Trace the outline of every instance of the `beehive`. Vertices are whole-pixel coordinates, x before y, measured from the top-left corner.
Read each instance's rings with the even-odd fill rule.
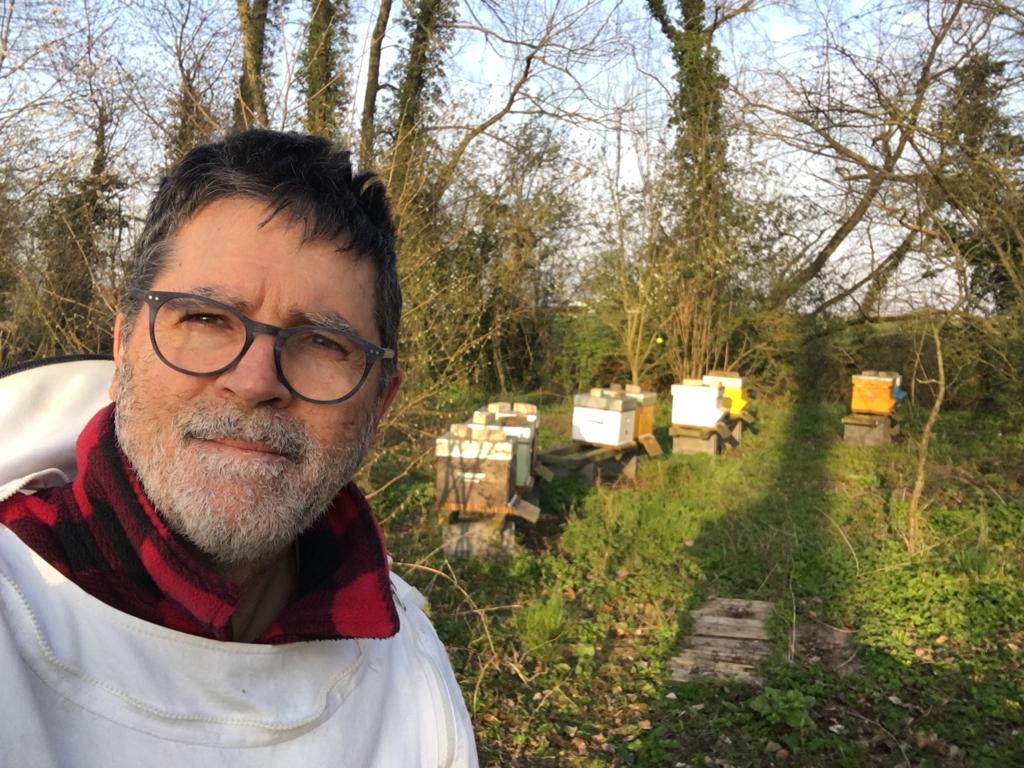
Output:
[[[636,401],[631,398],[624,397],[622,392],[606,395],[603,390],[597,389],[587,393],[580,393],[575,396],[572,420],[572,440],[595,445],[617,447],[633,443],[635,431]]]
[[[851,400],[851,409],[854,413],[884,415],[889,415],[895,410],[897,403],[896,391],[902,381],[898,373],[883,371],[866,371],[861,374],[852,376],[853,390]]]
[[[729,412],[731,416],[738,417],[744,410],[748,402],[744,395],[743,378],[734,372],[726,371],[712,371],[703,377],[702,382],[710,386],[721,385],[724,389],[724,397],[729,400]]]
[[[494,512],[508,505],[515,493],[514,480],[514,466],[518,441],[505,435],[500,427],[485,428],[472,436],[460,430],[450,431],[435,440],[436,492],[439,506],[455,506],[464,511]]]
[[[536,405],[526,403],[492,402],[474,412],[472,419],[473,423],[507,425],[528,425],[536,429],[538,422],[538,414]]]
[[[499,417],[495,423],[483,424],[474,422],[461,425],[452,425],[450,429],[451,433],[473,439],[477,439],[493,430],[501,430],[505,437],[515,443],[513,472],[515,485],[523,489],[533,485],[533,459],[536,442],[536,420],[511,423],[502,423]],[[481,412],[477,411],[474,416]]]
[[[625,397],[632,399],[636,402],[636,411],[634,437],[653,434],[657,394],[652,391],[644,391],[641,387],[634,385],[627,385],[625,389]]]
[[[673,400],[672,409],[672,424],[676,425],[708,428],[713,429],[717,423],[727,415],[728,411],[723,405],[724,389],[721,385],[713,386],[706,385],[700,380],[688,380],[682,384],[672,384],[671,391]]]

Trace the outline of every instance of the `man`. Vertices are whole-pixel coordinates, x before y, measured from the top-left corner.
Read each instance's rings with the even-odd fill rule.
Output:
[[[2,453],[32,455],[0,466],[0,576],[0,766],[395,766],[472,766],[476,759],[469,719],[443,648],[420,607],[420,594],[391,574],[379,530],[362,495],[350,481],[401,381],[396,362],[400,305],[392,223],[382,185],[371,175],[353,176],[348,155],[317,137],[253,130],[192,150],[162,184],[147,217],[115,326],[112,402],[90,418],[77,440],[75,462],[65,460],[60,427],[92,395],[84,362],[34,369],[0,379],[1,418],[23,434]],[[40,427],[19,399],[51,392]],[[77,464],[74,480],[38,461],[39,452],[55,467]]]

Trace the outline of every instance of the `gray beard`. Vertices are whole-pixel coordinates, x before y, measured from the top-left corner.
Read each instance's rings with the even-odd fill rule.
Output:
[[[173,456],[162,455],[153,427],[147,429],[147,418],[133,388],[131,368],[123,361],[118,373],[115,424],[117,439],[154,507],[171,530],[180,535],[223,567],[262,563],[280,553],[322,516],[342,487],[349,482],[364,459],[375,432],[375,409],[370,409],[349,440],[333,445],[317,444],[302,423],[272,409],[248,410],[225,406],[198,405],[172,417]],[[203,438],[227,438],[267,443],[277,454],[254,454],[250,457],[223,452],[203,442]]]

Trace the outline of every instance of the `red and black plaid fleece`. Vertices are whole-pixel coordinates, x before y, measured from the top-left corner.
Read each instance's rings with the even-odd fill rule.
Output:
[[[0,522],[9,527],[21,540],[89,594],[126,613],[172,629],[219,640],[231,640],[230,618],[239,599],[239,588],[197,560],[155,512],[115,439],[112,404],[97,413],[79,436],[76,451],[79,473],[71,484],[30,495],[19,494],[0,504]],[[299,570],[295,592],[285,609],[255,642],[272,644],[321,639],[389,637],[398,631],[399,622],[391,591],[385,548],[379,528],[362,493],[352,482],[341,490],[328,513],[297,540]]]

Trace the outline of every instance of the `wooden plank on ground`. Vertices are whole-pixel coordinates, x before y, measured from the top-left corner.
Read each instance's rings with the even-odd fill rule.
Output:
[[[696,622],[691,634],[685,641],[684,650],[670,661],[671,680],[682,681],[710,677],[719,679],[758,683],[757,664],[768,655],[770,648],[765,620],[771,614],[772,604],[767,602],[713,597],[699,609],[690,611]]]
[[[662,449],[656,438],[653,434],[645,434],[637,437],[637,441],[644,449],[648,456],[654,457],[662,454]]]
[[[698,636],[692,636],[686,641],[687,649],[717,660],[751,664],[767,656],[770,650],[769,643],[758,640],[729,638]]]
[[[758,601],[715,597],[711,599],[697,610],[691,611],[692,615],[699,616],[711,615],[738,618],[754,618],[763,620],[769,617],[772,607],[772,603],[767,601]]]
[[[549,468],[538,462],[534,464],[533,470],[536,475],[546,482],[550,482],[555,479],[555,475]]]
[[[756,619],[741,619],[718,616],[699,616],[695,624],[693,634],[698,635],[746,639],[769,640],[768,633],[763,621]]]
[[[724,661],[718,661],[685,651],[679,655],[669,660],[670,678],[675,681],[685,681],[703,677],[713,677],[718,679],[735,680],[746,682],[755,682],[759,679],[755,667],[751,665]]]
[[[509,513],[519,517],[532,523],[536,523],[540,515],[540,508],[537,506],[517,496],[510,506]]]

